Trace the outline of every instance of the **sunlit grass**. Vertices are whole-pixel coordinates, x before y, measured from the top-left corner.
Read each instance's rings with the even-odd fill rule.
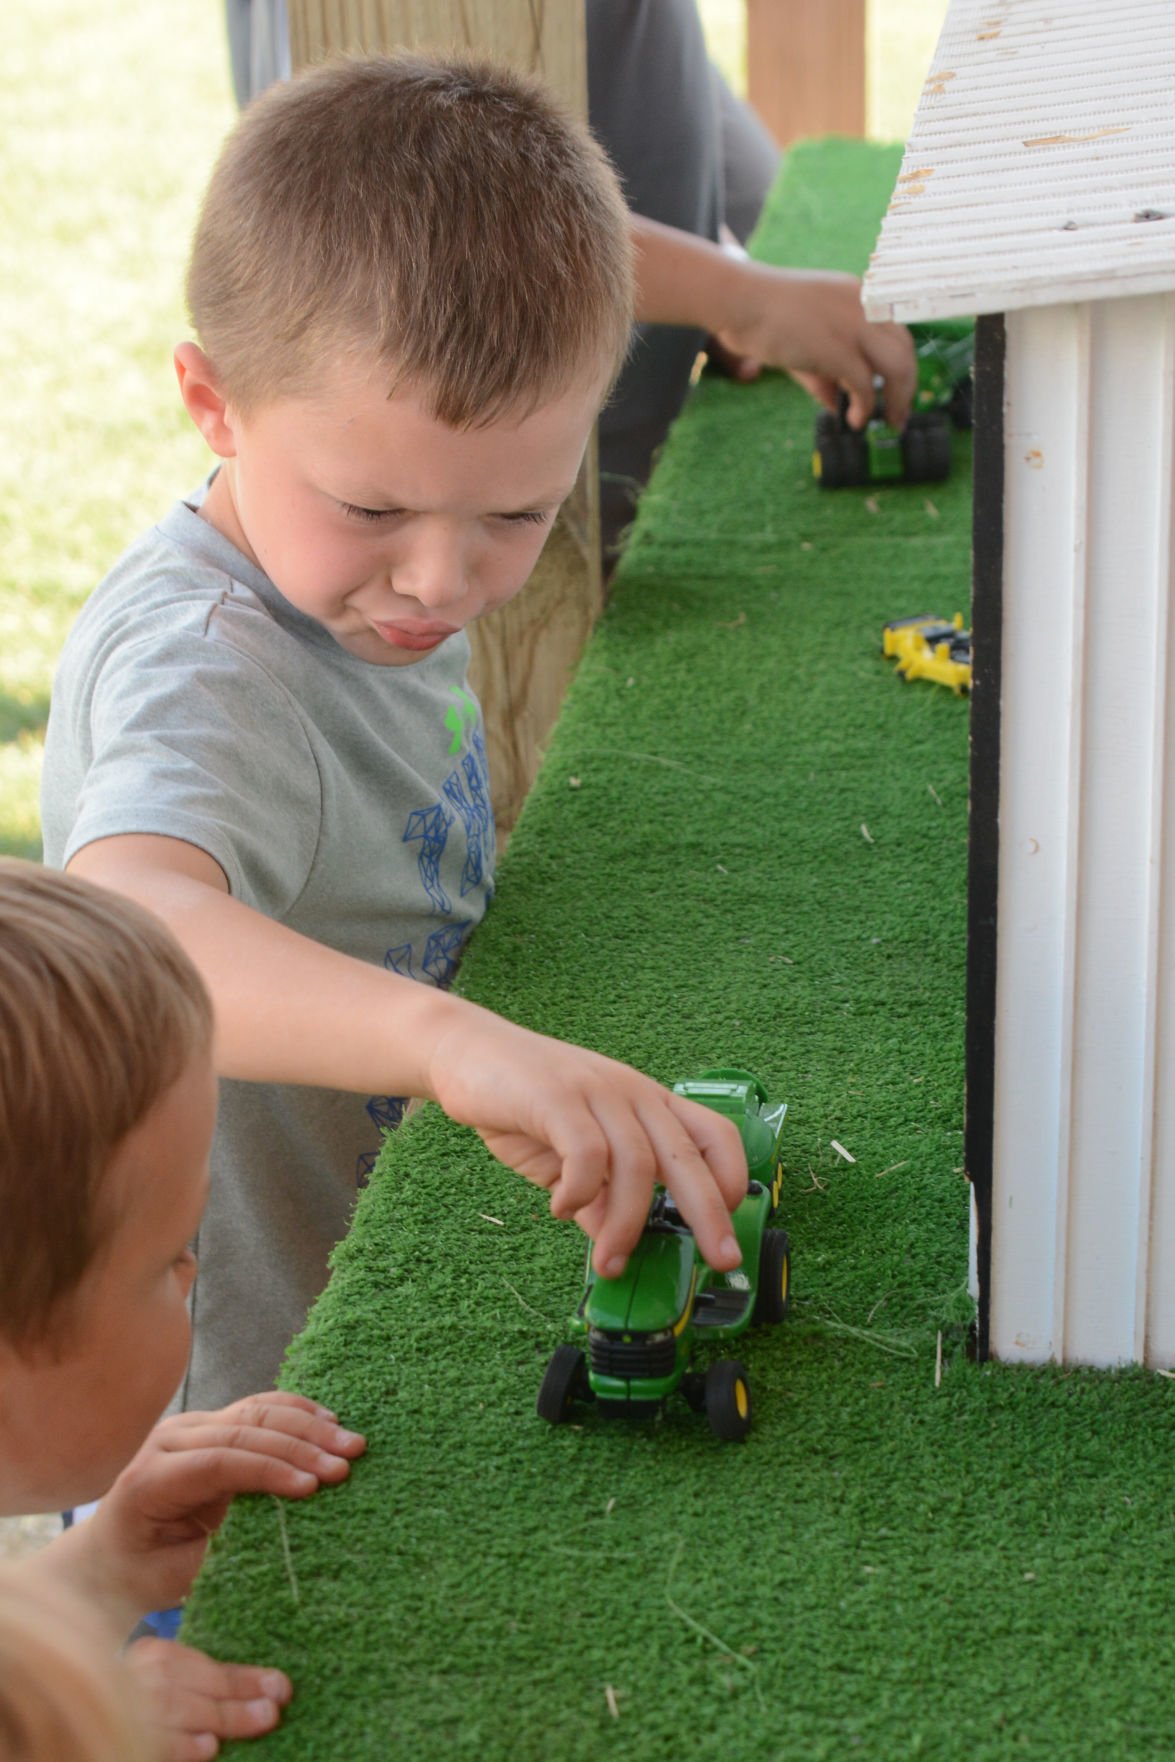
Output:
[[[45,0],[11,13],[0,80],[0,215],[0,692],[0,849],[36,855],[39,752],[54,661],[79,604],[127,543],[205,471],[205,450],[179,406],[168,357],[185,328],[181,269],[201,187],[231,114],[220,11],[197,0],[170,0],[166,8],[146,9],[117,0],[97,9],[73,0]]]
[[[170,350],[186,329],[181,286],[187,243],[203,184],[232,115],[222,9],[203,0],[171,0],[160,8],[113,0],[96,8],[79,0],[45,0],[9,9],[0,72],[0,508],[0,850],[36,854],[39,755],[54,661],[80,603],[128,543],[204,473],[208,455],[178,404]],[[946,0],[875,0],[871,15],[873,133],[904,134]],[[700,0],[713,52],[737,88],[744,84],[744,0]]]

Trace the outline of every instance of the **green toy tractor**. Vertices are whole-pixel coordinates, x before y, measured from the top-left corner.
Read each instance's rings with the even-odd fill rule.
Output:
[[[636,1418],[653,1416],[678,1388],[694,1411],[704,1411],[715,1435],[728,1441],[744,1438],[751,1427],[751,1396],[746,1371],[739,1359],[718,1357],[703,1368],[696,1353],[711,1342],[726,1342],[754,1324],[779,1322],[787,1311],[790,1293],[790,1251],[787,1233],[769,1225],[778,1204],[782,1179],[780,1141],[787,1104],[770,1102],[762,1085],[746,1071],[723,1069],[674,1085],[674,1091],[729,1116],[739,1125],[749,1166],[749,1190],[732,1217],[743,1259],[740,1267],[729,1273],[716,1272],[701,1258],[691,1232],[667,1191],[656,1188],[645,1230],[620,1278],[596,1276],[589,1258],[584,1295],[570,1323],[582,1343],[559,1346],[550,1361],[536,1401],[539,1416],[557,1425],[571,1417],[577,1400],[596,1400],[602,1412]]]
[[[949,477],[952,461],[952,426],[962,428],[971,426],[973,337],[973,321],[961,320],[913,327],[918,375],[911,416],[901,432],[886,423],[881,403],[863,430],[853,430],[847,422],[848,398],[843,392],[836,412],[822,411],[816,419],[812,472],[822,488],[834,488],[891,481],[936,482]]]

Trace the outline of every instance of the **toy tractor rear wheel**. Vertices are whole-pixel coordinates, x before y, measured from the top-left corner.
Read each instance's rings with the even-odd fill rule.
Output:
[[[558,1347],[550,1360],[539,1390],[536,1405],[537,1415],[552,1424],[564,1423],[570,1418],[576,1397],[588,1393],[584,1352],[576,1347],[564,1344]]]
[[[944,414],[936,411],[924,416],[912,418],[902,436],[902,452],[904,472],[907,482],[936,482],[945,480],[950,475],[952,462],[951,430]]]
[[[760,1249],[757,1293],[752,1322],[772,1324],[780,1322],[786,1314],[790,1303],[790,1252],[789,1239],[786,1231],[768,1228],[763,1235]]]
[[[701,1372],[691,1371],[685,1374],[680,1385],[681,1393],[693,1413],[703,1413],[706,1408],[706,1378]]]
[[[740,1441],[746,1437],[751,1427],[752,1411],[750,1391],[744,1366],[740,1361],[723,1359],[714,1362],[706,1373],[705,1386],[705,1412],[712,1431],[723,1441]]]
[[[957,429],[964,430],[973,428],[973,381],[971,375],[967,375],[955,383],[950,401],[947,407],[952,424]]]

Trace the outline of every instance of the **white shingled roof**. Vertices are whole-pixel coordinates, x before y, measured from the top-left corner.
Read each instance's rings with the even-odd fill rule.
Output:
[[[1175,0],[952,0],[863,292],[869,317],[909,320],[1175,290]]]

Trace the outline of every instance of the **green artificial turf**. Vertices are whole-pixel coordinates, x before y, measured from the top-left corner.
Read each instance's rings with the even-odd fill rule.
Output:
[[[656,1423],[629,1427],[585,1410],[580,1424],[552,1430],[534,1417],[535,1390],[581,1290],[582,1243],[523,1181],[494,1164],[474,1137],[429,1108],[391,1140],[286,1375],[370,1439],[349,1484],[297,1507],[243,1501],[233,1512],[192,1602],[185,1637],[224,1656],[285,1666],[298,1698],[263,1755],[307,1762],[654,1762],[816,1762],[816,1758],[1139,1759],[1173,1750],[1169,1603],[1175,1568],[1170,1385],[1158,1377],[980,1367],[967,1357],[966,1186],[961,1172],[967,703],[929,685],[903,686],[879,655],[881,624],[906,612],[967,610],[969,494],[966,440],[948,485],[821,493],[809,475],[812,407],[776,376],[750,388],[707,379],[672,437],[505,863],[493,908],[461,970],[464,992],[533,1026],[585,1041],[669,1080],[724,1061],[750,1066],[789,1104],[783,1213],[793,1241],[794,1310],[782,1327],[743,1340],[757,1419],[745,1445],[721,1445],[681,1402]],[[793,152],[757,247],[772,260],[862,269],[898,165],[895,151],[834,142]]]

